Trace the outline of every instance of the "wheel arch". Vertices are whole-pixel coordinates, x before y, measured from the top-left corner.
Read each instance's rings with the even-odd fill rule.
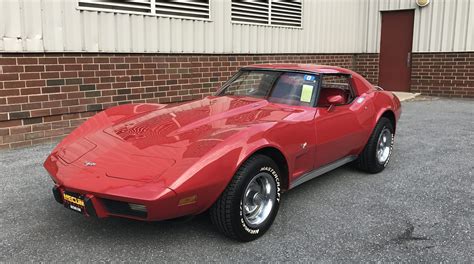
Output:
[[[390,109],[386,109],[386,110],[382,112],[382,113],[377,120],[377,123],[380,119],[380,118],[384,117],[390,120],[391,123],[393,127],[395,133],[396,129],[396,120],[395,113]]]
[[[288,162],[284,154],[277,148],[270,146],[266,146],[264,147],[259,149],[255,151],[244,160],[246,160],[253,156],[257,154],[261,154],[266,156],[270,158],[274,161],[278,167],[282,176],[280,180],[281,180],[281,186],[283,190],[288,190],[289,186],[289,171]]]

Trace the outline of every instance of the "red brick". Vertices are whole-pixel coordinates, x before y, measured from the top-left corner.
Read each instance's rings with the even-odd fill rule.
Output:
[[[57,64],[58,62],[58,58],[39,58],[38,63],[41,64]]]
[[[45,85],[45,81],[43,80],[33,80],[29,81],[26,81],[26,87],[34,87],[43,86]]]
[[[3,73],[17,73],[24,72],[24,67],[22,66],[3,66]]]
[[[81,71],[82,69],[82,65],[80,64],[68,64],[70,65],[65,65],[64,69],[67,71]]]
[[[42,103],[43,104],[43,108],[53,108],[60,107],[61,103],[60,101],[47,101]]]
[[[0,97],[5,96],[5,97],[7,96],[11,96],[20,95],[20,90],[18,89],[1,89],[0,92]]]
[[[52,127],[51,123],[43,123],[41,124],[36,124],[32,125],[32,131],[40,131],[51,130],[52,128]]]
[[[35,139],[42,138],[44,137],[45,133],[44,131],[38,131],[34,132],[25,134],[25,140],[31,140]]]
[[[109,63],[110,61],[111,60],[107,57],[97,57],[99,58],[94,58],[94,63]]]
[[[59,58],[58,61],[59,64],[67,64],[76,63],[76,58],[74,57],[67,57],[63,58]]]
[[[8,97],[7,100],[8,104],[16,104],[27,103],[28,101],[28,97],[26,96],[16,96],[14,97]]]
[[[78,75],[78,72],[72,71],[68,72],[60,72],[60,77],[63,78],[74,78],[78,77],[79,73]]]
[[[28,110],[41,109],[42,105],[40,102],[36,102],[38,103],[34,103],[22,104],[22,110],[25,111],[23,110]]]
[[[3,136],[10,135],[10,129],[6,128],[1,128],[0,131],[0,136]]]
[[[31,80],[40,79],[40,74],[38,73],[21,73],[20,76],[20,80]]]
[[[20,89],[21,96],[22,95],[28,95],[35,94],[39,94],[41,93],[41,89],[36,87],[37,88],[24,88]]]
[[[84,105],[79,105],[77,106],[73,106],[69,107],[69,113],[76,113],[83,112],[87,111],[87,107]]]
[[[49,116],[51,113],[50,109],[41,109],[39,110],[34,110],[30,112],[30,116],[33,117],[38,117]]]
[[[95,72],[93,71],[80,71],[79,73],[79,77],[94,77],[95,76]],[[84,78],[86,79],[88,78]]]
[[[16,65],[17,63],[16,58],[4,58],[0,57],[0,65]]]
[[[5,74],[0,73],[0,81],[6,81],[17,80],[19,79],[19,75],[17,73],[13,73]]]
[[[51,122],[60,121],[62,117],[58,115],[54,116],[52,116],[44,117],[44,122],[47,123]]]
[[[25,65],[38,64],[38,58],[17,58],[18,65]]]
[[[56,72],[64,71],[65,69],[66,68],[62,65],[46,65],[45,68],[47,72],[54,72],[58,71]]]
[[[1,121],[0,124],[0,128],[10,128],[21,125],[22,123],[22,121],[20,120],[10,120],[8,121]]]
[[[32,96],[29,96],[29,101],[32,102],[36,102],[47,101],[48,99],[48,95],[36,95]]]
[[[59,72],[45,72],[41,73],[41,79],[58,79],[60,77]]]
[[[93,63],[93,58],[87,57],[83,57],[79,58],[76,58],[76,63],[84,64],[87,63]]]
[[[32,131],[32,127],[30,126],[17,126],[19,127],[14,127],[10,128],[10,135],[14,135],[27,133]]]
[[[25,72],[44,72],[45,69],[44,65],[36,65],[34,66],[24,66],[25,68]]]

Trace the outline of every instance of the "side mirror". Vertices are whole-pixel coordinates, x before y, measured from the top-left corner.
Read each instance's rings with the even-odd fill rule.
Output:
[[[331,95],[333,96],[329,96],[327,100],[328,101],[330,105],[339,105],[344,104],[344,98],[340,95]]]

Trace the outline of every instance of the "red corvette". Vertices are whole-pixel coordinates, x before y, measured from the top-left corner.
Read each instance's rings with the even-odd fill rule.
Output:
[[[91,118],[65,138],[52,152],[44,164],[55,184],[53,190],[55,199],[68,208],[86,215],[102,218],[112,216],[148,221],[169,219],[195,215],[209,210],[213,222],[219,230],[229,237],[243,241],[256,239],[267,231],[276,217],[279,208],[280,194],[322,174],[350,162],[359,168],[370,173],[381,172],[387,165],[391,155],[397,121],[401,113],[400,101],[393,94],[374,87],[357,73],[342,68],[327,66],[289,64],[245,66],[214,95],[199,100],[173,105],[147,104],[129,104],[108,109]]]

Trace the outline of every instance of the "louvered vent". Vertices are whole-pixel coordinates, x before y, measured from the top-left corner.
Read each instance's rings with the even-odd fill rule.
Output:
[[[120,1],[96,0],[79,0],[79,6],[81,9],[96,10],[101,11],[120,12],[141,13],[145,13],[152,14],[151,7],[151,0],[142,0]]]
[[[295,1],[287,0],[285,1],[271,0],[271,24],[274,25],[286,26],[301,27],[302,25],[302,6],[301,1]]]
[[[232,0],[232,22],[280,26],[295,27],[302,27],[302,5],[301,0]]]
[[[210,20],[209,0],[129,0],[125,1],[103,0],[79,0],[79,8],[85,10],[112,12],[121,13],[131,13],[146,14],[160,16],[173,17],[189,19]]]
[[[250,23],[263,24],[269,24],[269,5],[268,0],[259,0],[255,1],[243,0],[232,0],[232,10],[231,14],[233,22]]]
[[[160,16],[173,16],[192,19],[210,19],[209,0],[166,0],[160,1],[156,0],[156,14]]]

